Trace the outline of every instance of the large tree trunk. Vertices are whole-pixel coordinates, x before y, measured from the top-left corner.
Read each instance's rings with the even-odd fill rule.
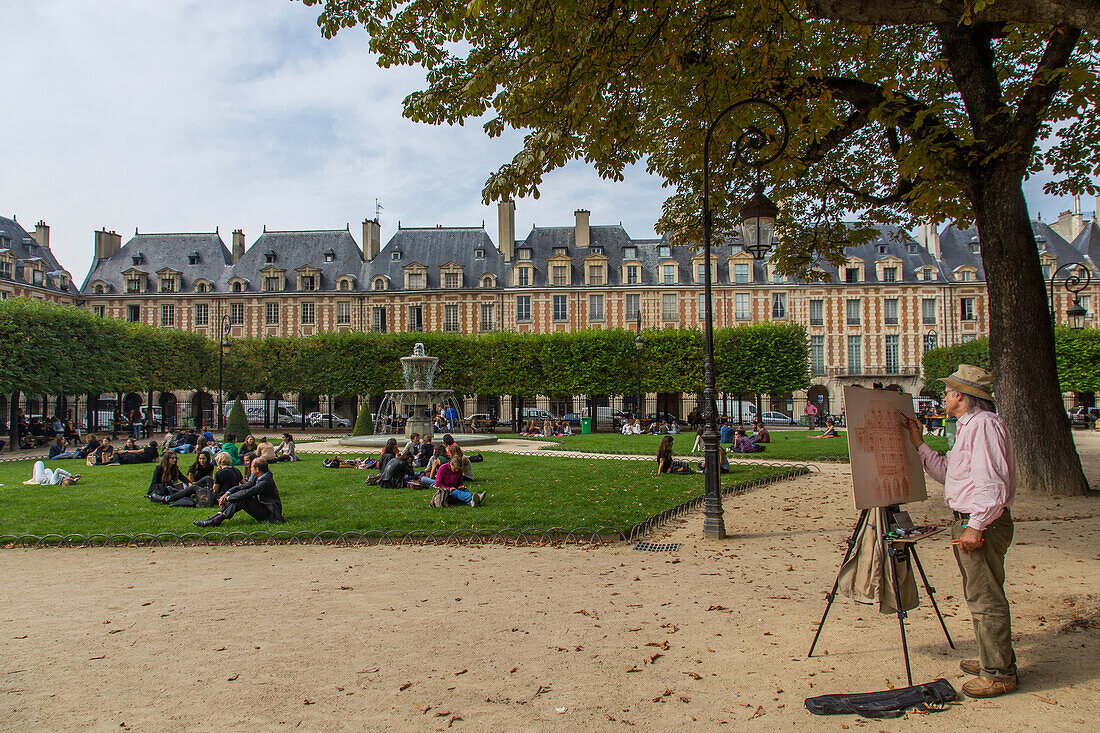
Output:
[[[1061,495],[1081,495],[1089,489],[1072,436],[1057,377],[1053,332],[1044,279],[1019,177],[1002,171],[989,171],[975,189],[974,203],[987,284],[990,324],[990,357],[995,383],[997,409],[1006,422],[1016,447],[1018,490]]]

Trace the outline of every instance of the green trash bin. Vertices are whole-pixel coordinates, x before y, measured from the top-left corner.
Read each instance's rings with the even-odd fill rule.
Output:
[[[581,417],[580,421],[581,423],[581,434],[592,434],[592,419],[589,417]]]

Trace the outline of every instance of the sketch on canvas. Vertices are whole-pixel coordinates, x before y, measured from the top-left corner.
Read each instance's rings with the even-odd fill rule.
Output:
[[[877,390],[858,387],[845,387],[845,409],[848,428],[849,450],[857,510],[925,500],[927,496],[922,462],[903,429],[900,413],[910,417],[914,416],[912,395],[891,390]]]

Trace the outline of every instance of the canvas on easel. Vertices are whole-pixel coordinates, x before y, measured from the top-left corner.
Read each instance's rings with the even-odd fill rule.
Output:
[[[921,460],[902,426],[902,416],[915,417],[911,395],[893,390],[871,389],[860,387],[845,387],[845,408],[848,432],[848,441],[856,507],[860,510],[926,500],[927,496]]]

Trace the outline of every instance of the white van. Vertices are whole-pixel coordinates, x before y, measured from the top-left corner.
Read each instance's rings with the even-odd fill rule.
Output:
[[[736,420],[740,417],[744,421],[754,421],[757,413],[757,409],[756,404],[750,401],[743,400],[739,401],[726,402],[718,401],[718,409],[721,414],[720,418]]]
[[[616,424],[620,423],[625,415],[621,410],[607,406],[597,406],[596,411],[596,420],[599,425]],[[580,413],[582,417],[590,417],[590,412],[589,408],[584,408]]]
[[[269,418],[274,422],[277,414],[279,426],[293,426],[300,427],[304,425],[304,418],[297,410],[297,406],[293,403],[281,400],[269,402]],[[260,425],[264,424],[265,406],[265,400],[242,400],[241,402],[250,425]],[[233,406],[233,401],[227,401],[224,406],[226,421]]]

